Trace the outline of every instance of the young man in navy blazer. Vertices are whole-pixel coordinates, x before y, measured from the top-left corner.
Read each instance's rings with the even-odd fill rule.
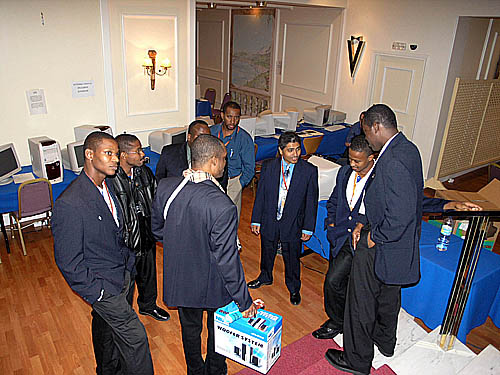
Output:
[[[325,223],[330,248],[329,265],[324,284],[324,305],[328,318],[321,327],[312,333],[316,339],[332,339],[343,331],[344,310],[350,271],[354,253],[351,244],[351,234],[359,220],[359,211],[362,201],[362,195],[364,191],[374,164],[374,154],[363,135],[359,135],[351,139],[348,151],[350,164],[342,167],[338,172],[335,186],[327,204],[327,216]]]
[[[419,244],[423,208],[424,204],[422,163],[419,151],[416,146],[397,130],[396,114],[386,105],[378,104],[367,109],[362,125],[367,140],[373,150],[380,152],[363,199],[366,212],[366,220],[359,223],[353,233],[353,247],[355,251],[352,263],[344,319],[343,331],[344,351],[330,349],[324,354],[329,363],[337,369],[355,374],[369,374],[374,354],[374,343],[384,356],[393,356],[395,346],[398,316],[401,304],[401,286],[418,283],[420,276],[420,265]],[[449,202],[441,200],[434,200],[441,209],[480,210],[479,206],[466,202]],[[426,204],[426,210],[431,207]]]
[[[301,303],[300,288],[300,255],[302,247],[302,241],[308,241],[314,232],[317,213],[318,197],[318,168],[300,158],[301,150],[300,137],[294,132],[286,132],[281,134],[278,144],[281,157],[265,162],[262,167],[253,209],[251,223],[251,229],[254,234],[261,236],[261,253],[260,274],[258,278],[248,283],[248,287],[253,289],[272,284],[274,262],[277,252],[278,242],[282,243],[282,252],[285,268],[285,282],[290,294],[290,300],[293,305],[297,305]]]
[[[84,167],[81,175],[68,186],[55,203],[52,220],[52,229],[54,240],[55,261],[69,286],[88,303],[92,305],[92,337],[97,366],[97,374],[115,374],[119,373],[153,375],[153,367],[146,330],[131,306],[134,286],[135,262],[134,252],[127,247],[123,240],[123,213],[111,186],[106,183],[105,178],[116,173],[119,159],[118,144],[112,136],[103,132],[93,132],[84,141]]]

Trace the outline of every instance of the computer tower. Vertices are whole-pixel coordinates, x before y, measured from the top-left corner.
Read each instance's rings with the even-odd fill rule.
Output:
[[[58,142],[45,136],[39,136],[41,137],[28,138],[29,147],[33,173],[40,178],[47,178],[52,184],[64,181],[63,180],[63,164],[60,146],[59,146]]]

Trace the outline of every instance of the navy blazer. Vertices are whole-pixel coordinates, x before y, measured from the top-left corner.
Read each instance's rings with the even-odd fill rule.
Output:
[[[238,220],[236,207],[227,195],[222,192],[214,183],[208,180],[198,183],[188,182],[171,203],[166,221],[163,216],[165,204],[172,193],[183,179],[178,176],[160,180],[153,205],[152,220],[152,230],[156,239],[163,242],[164,269],[163,286],[164,295],[163,299],[166,305],[197,308],[218,308],[224,306],[234,300],[242,312],[250,308],[252,301],[248,291],[236,243]]]
[[[290,242],[300,240],[303,230],[314,232],[317,214],[318,198],[318,172],[317,167],[308,162],[301,159],[295,164],[286,200],[281,219],[276,221],[278,205],[279,190],[281,170],[281,158],[276,158],[263,163],[253,208],[251,223],[261,223],[260,232],[262,237],[272,240],[279,239],[286,242]]]
[[[93,304],[100,296],[102,289],[113,295],[119,295],[123,286],[125,269],[134,274],[135,255],[130,249],[126,247],[122,237],[123,224],[120,206],[112,190],[112,184],[107,184],[118,211],[120,227],[117,226],[106,203],[92,181],[82,172],[63,192],[55,202],[52,219],[52,231],[54,239],[54,251],[56,263],[70,287],[88,303]]]
[[[327,216],[325,222],[327,233],[327,238],[331,246],[330,251],[330,256],[335,257],[339,252],[341,248],[347,239],[351,240],[351,231],[355,228],[357,223],[361,221],[359,211],[363,195],[358,199],[352,211],[350,209],[346,194],[347,185],[350,177],[353,171],[349,164],[339,170],[336,180],[336,184],[326,205],[327,209]],[[369,181],[368,180],[364,187],[365,190]],[[334,224],[334,227],[329,226],[328,224]]]

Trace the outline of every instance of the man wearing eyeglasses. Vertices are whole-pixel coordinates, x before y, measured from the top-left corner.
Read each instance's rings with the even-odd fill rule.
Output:
[[[157,185],[155,177],[151,170],[144,163],[145,157],[140,140],[136,136],[129,134],[122,134],[116,137],[120,153],[120,165],[115,176],[111,180],[120,205],[124,214],[124,241],[129,248],[135,251],[136,257],[136,282],[138,290],[138,298],[139,314],[147,315],[159,321],[167,321],[170,317],[168,312],[157,306],[156,245],[151,229],[151,208]]]

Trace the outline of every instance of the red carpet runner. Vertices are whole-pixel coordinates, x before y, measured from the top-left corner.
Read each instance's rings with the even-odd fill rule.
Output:
[[[327,349],[332,348],[339,349],[338,345],[332,340],[318,340],[309,334],[282,349],[281,356],[268,373],[268,375],[321,375],[326,374],[339,375],[347,373],[335,369],[327,362],[324,356]],[[371,375],[397,375],[386,365],[385,365],[376,370],[372,368]],[[237,375],[256,375],[261,373],[247,368],[238,372]]]

